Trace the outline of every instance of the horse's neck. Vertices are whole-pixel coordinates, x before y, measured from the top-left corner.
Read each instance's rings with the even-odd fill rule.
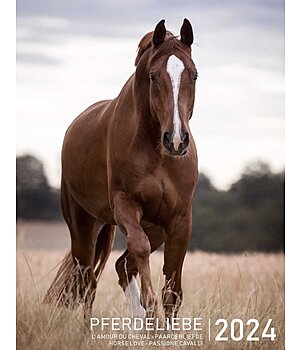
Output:
[[[152,117],[149,105],[149,88],[147,80],[142,80],[137,78],[136,74],[133,74],[124,86],[118,98],[118,104],[123,106],[124,110],[124,112],[128,117],[133,119],[133,123],[135,131],[135,135],[142,136],[157,145],[159,141],[160,136],[159,125]]]

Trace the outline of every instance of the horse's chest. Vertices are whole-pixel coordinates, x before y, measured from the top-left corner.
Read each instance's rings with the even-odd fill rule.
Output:
[[[173,215],[182,211],[187,207],[192,195],[192,189],[189,191],[185,191],[178,183],[174,183],[170,178],[162,176],[148,176],[141,181],[137,187],[136,194],[143,205],[144,212],[143,216],[149,220],[159,221],[168,219]]]

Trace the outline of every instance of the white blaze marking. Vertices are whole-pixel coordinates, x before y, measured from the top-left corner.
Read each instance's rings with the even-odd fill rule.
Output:
[[[125,290],[125,294],[127,298],[129,305],[130,305],[132,317],[137,317],[144,318],[145,316],[145,310],[142,306],[140,302],[140,291],[135,277],[133,275],[132,278]]]
[[[173,119],[173,126],[174,130],[173,137],[173,141],[175,150],[177,150],[181,142],[180,129],[181,131],[181,123],[178,106],[178,101],[179,91],[180,87],[181,75],[185,67],[183,63],[179,58],[174,55],[171,55],[168,60],[167,65],[167,71],[170,77],[172,85],[173,91],[174,106]]]

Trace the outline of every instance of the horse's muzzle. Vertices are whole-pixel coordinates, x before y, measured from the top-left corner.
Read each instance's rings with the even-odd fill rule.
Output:
[[[165,148],[170,154],[171,155],[177,155],[181,156],[186,154],[187,153],[187,149],[189,145],[189,134],[190,133],[186,132],[181,136],[181,141],[182,141],[179,145],[177,150],[175,149],[174,144],[172,141],[172,140],[171,136],[169,132],[165,132],[163,136],[163,144]]]

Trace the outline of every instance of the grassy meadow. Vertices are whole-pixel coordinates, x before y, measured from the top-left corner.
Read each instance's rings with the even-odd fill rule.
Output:
[[[183,284],[184,300],[179,316],[184,317],[202,317],[202,325],[203,343],[197,347],[183,346],[178,348],[185,349],[284,349],[284,254],[245,253],[238,255],[226,255],[201,252],[187,253],[183,273]],[[91,332],[84,323],[81,309],[69,310],[51,305],[42,305],[43,297],[55,274],[58,265],[68,248],[69,240],[65,224],[24,223],[17,224],[17,346],[18,350],[101,349],[125,349],[129,347],[118,346],[110,347],[107,340],[92,339]],[[99,282],[92,317],[128,317],[127,303],[122,291],[117,282],[117,275],[114,269],[114,264],[121,252],[113,251]],[[214,339],[222,325],[214,326],[215,321],[221,318],[226,319],[230,325],[231,319],[241,319],[244,324],[244,340],[215,342]],[[162,252],[154,252],[151,257],[152,280],[159,299],[160,312],[162,312],[160,297],[164,281],[162,273],[163,256]],[[252,327],[246,326],[246,321],[253,318],[257,319],[260,325],[255,335],[261,339],[258,341],[245,341]],[[275,328],[276,337],[274,342],[267,338],[260,338],[268,318],[273,320],[271,326]],[[211,323],[211,341],[208,341],[208,322],[209,318]],[[222,335],[230,337],[230,328]],[[171,346],[164,346],[159,349],[175,349]],[[147,349],[156,347],[143,347]]]

